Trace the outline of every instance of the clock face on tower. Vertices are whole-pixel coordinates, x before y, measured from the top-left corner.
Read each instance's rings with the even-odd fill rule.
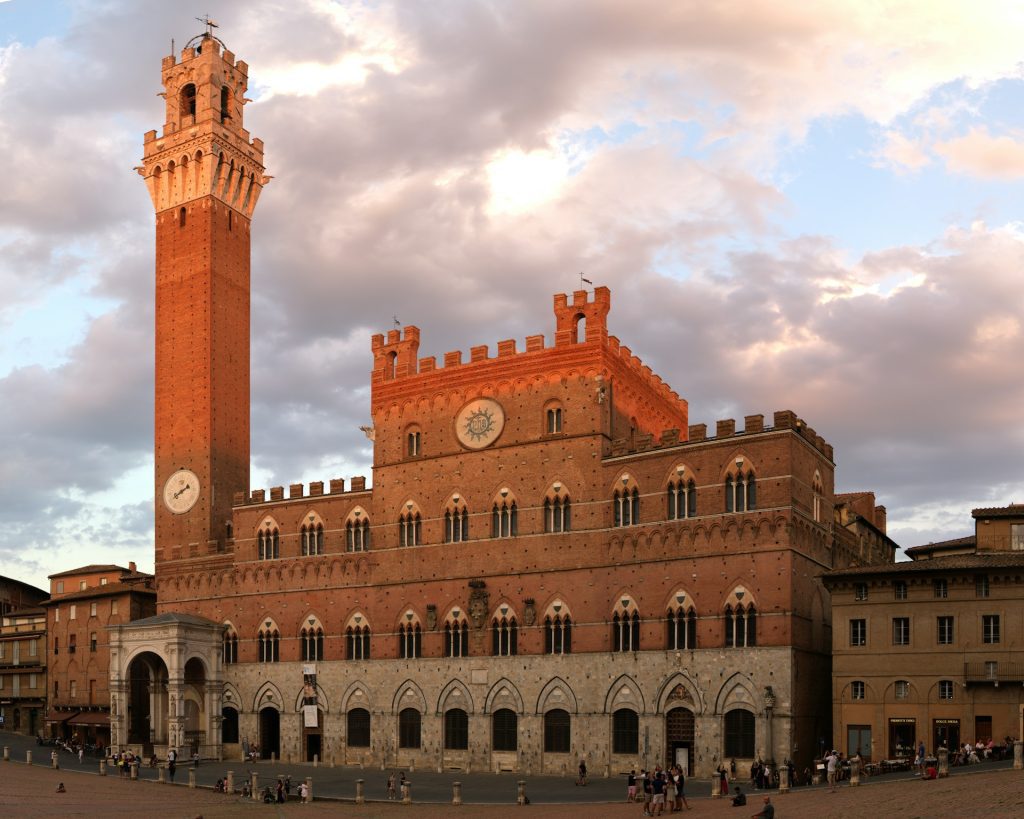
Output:
[[[165,483],[163,491],[163,501],[168,510],[175,514],[182,514],[189,511],[195,504],[199,498],[200,484],[198,477],[194,472],[188,469],[182,468],[173,473]]]
[[[505,421],[505,414],[501,405],[495,400],[488,398],[478,398],[465,405],[455,418],[456,435],[460,443],[468,449],[482,449],[492,444],[501,434]]]

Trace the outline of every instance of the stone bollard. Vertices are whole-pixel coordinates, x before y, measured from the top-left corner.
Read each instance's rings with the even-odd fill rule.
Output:
[[[313,767],[315,768],[319,767],[319,756],[318,754],[314,754],[313,759]]]
[[[26,764],[31,765],[32,763],[32,752],[33,751],[30,750],[26,751]]]
[[[852,787],[860,785],[860,759],[850,759],[850,778],[849,785]]]
[[[415,764],[414,760],[410,760],[409,765],[409,769],[410,773],[415,771]]]
[[[940,747],[937,754],[938,760],[938,777],[946,777],[949,775],[948,764],[948,749],[944,747]]]
[[[711,798],[721,798],[721,793],[720,778],[717,773],[712,775],[710,779],[711,787]]]
[[[462,805],[461,782],[455,780],[452,784],[453,793],[452,800],[452,805],[457,806]]]
[[[815,763],[812,776],[812,785],[821,785],[822,779],[821,768],[818,767],[818,763]]]
[[[411,793],[411,782],[407,781],[402,784],[402,804],[411,804],[412,800]]]
[[[189,767],[188,772],[188,787],[194,789],[196,786],[196,781],[195,772],[194,768]]]
[[[272,751],[270,757],[271,764],[272,763],[276,762],[277,753]]]
[[[225,786],[225,793],[230,794],[234,794],[234,775],[233,771],[228,771]]]
[[[307,793],[306,798],[306,802],[311,803],[313,802],[313,781],[312,777],[307,777],[305,781]]]
[[[57,751],[53,751],[51,754],[51,767],[54,769],[59,769],[59,759]]]
[[[107,776],[107,762],[105,758],[99,761],[99,776]]]
[[[361,805],[365,803],[364,790],[364,779],[357,779],[356,781],[355,804]]]
[[[1019,770],[1024,768],[1024,742],[1018,740],[1014,742],[1014,759],[1013,768]]]
[[[779,793],[789,793],[791,785],[789,779],[789,770],[788,766],[784,765],[779,768]]]
[[[3,753],[3,759],[6,763],[10,761],[10,755],[8,746],[4,746]]]
[[[251,797],[254,801],[258,801],[260,797],[259,798],[258,776],[256,772],[250,772],[250,788]]]
[[[527,804],[525,790],[526,782],[520,779],[517,783],[517,805],[523,805]]]
[[[165,783],[166,781],[165,773],[165,769],[163,765],[158,765],[158,783]]]
[[[130,773],[130,780],[137,780],[139,772],[139,763],[136,761],[131,764]]]

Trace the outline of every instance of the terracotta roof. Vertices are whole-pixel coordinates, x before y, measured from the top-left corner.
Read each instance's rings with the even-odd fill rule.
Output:
[[[45,614],[45,608],[42,606],[48,601],[42,601],[42,604],[38,606],[24,607],[20,609],[13,610],[3,615],[3,617],[10,618],[34,616]]]
[[[48,578],[56,578],[110,571],[117,571],[123,573],[130,573],[129,568],[111,564],[91,564],[86,566],[49,575]]]
[[[45,607],[55,605],[70,601],[93,598],[114,596],[135,591],[155,595],[157,590],[142,583],[130,583],[116,582],[97,586],[92,586],[85,589],[58,595],[42,603]]]
[[[980,569],[984,570],[1003,569],[1024,569],[1024,552],[991,552],[944,556],[923,560],[900,561],[896,563],[837,570],[824,573],[820,576],[825,580],[862,576],[867,577],[877,575],[897,575],[906,573],[947,572],[951,571]]]
[[[977,518],[996,518],[1019,517],[1024,517],[1024,504],[1012,504],[1002,507],[980,508],[972,510],[972,517]]]
[[[963,537],[911,547],[904,550],[908,555],[920,554],[935,551],[941,551],[961,548],[975,545],[975,535],[969,535]]]

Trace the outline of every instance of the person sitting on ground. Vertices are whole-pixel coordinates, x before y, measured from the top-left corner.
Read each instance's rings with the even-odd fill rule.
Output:
[[[732,806],[746,806],[747,802],[746,797],[739,786],[735,786],[735,794],[732,800]]]
[[[60,782],[56,790],[57,793],[65,793],[66,791],[65,787],[63,782]]]
[[[765,796],[763,801],[764,805],[762,809],[759,813],[752,815],[752,819],[774,819],[774,806],[771,804],[769,796]]]
[[[274,796],[269,785],[264,789],[263,796],[263,802],[269,804],[274,804]]]

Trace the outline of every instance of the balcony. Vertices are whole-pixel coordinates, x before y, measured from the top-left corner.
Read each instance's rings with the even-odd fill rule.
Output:
[[[965,683],[1003,683],[1024,682],[1024,662],[989,661],[987,662],[973,662],[965,663],[964,672]]]

